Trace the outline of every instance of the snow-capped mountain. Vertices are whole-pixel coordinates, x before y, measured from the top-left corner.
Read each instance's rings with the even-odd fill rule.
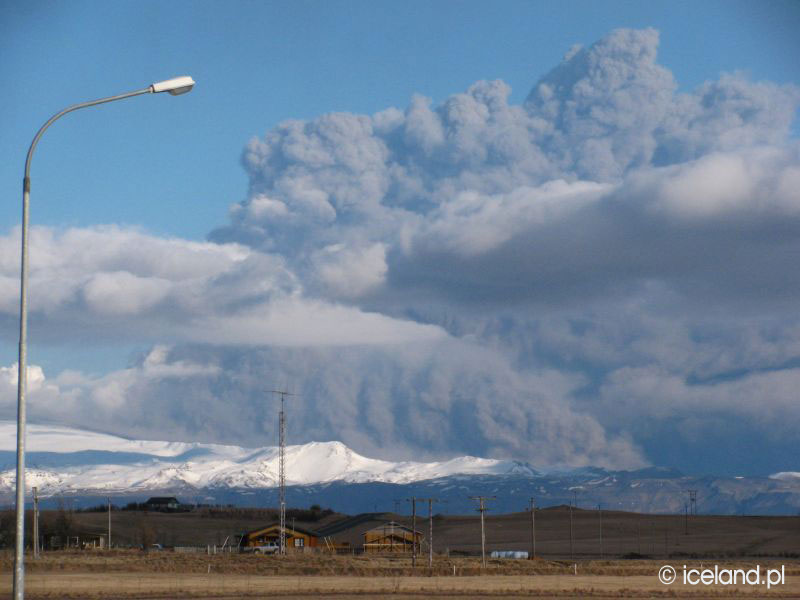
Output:
[[[131,493],[174,488],[220,488],[253,489],[274,488],[278,483],[278,447],[247,448],[215,444],[126,440],[116,436],[61,427],[31,424],[27,426],[26,458],[26,487],[37,486],[42,496],[64,493]],[[350,483],[380,482],[402,484],[457,475],[536,475],[535,471],[525,463],[470,457],[461,457],[442,462],[392,462],[363,457],[339,442],[312,442],[307,444],[286,446],[287,484],[297,486],[343,481]],[[16,423],[0,421],[0,494],[12,493],[15,483]]]
[[[486,459],[466,456],[440,462],[396,462],[372,459],[358,454],[339,442],[313,442],[287,447],[287,499],[291,506],[321,505],[348,513],[398,509],[395,502],[411,496],[435,497],[448,502],[437,507],[442,512],[466,514],[474,509],[470,495],[495,496],[491,508],[498,512],[520,511],[534,496],[539,507],[576,502],[579,507],[684,514],[687,489],[697,490],[699,512],[727,514],[798,514],[800,510],[800,473],[786,472],[767,477],[686,476],[672,469],[651,468],[634,471],[612,471],[591,467],[575,469],[536,469],[520,461]],[[111,496],[119,503],[155,495],[175,495],[185,501],[273,507],[277,504],[278,454],[277,447],[249,448],[214,444],[128,440],[120,437],[62,427],[30,424],[27,430],[27,488],[37,487],[42,498],[72,498],[79,504],[96,504],[99,497]],[[0,501],[12,502],[15,485],[16,423],[0,421]]]

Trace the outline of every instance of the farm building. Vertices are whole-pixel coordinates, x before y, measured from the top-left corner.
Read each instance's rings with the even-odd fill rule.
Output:
[[[391,521],[379,526],[368,530],[363,533],[363,549],[365,553],[411,553],[415,538],[418,549],[423,539],[419,531],[414,532],[412,529],[393,521]]]
[[[169,512],[171,512],[179,510],[181,505],[176,497],[150,497],[145,504],[147,510]]]
[[[280,535],[280,525],[276,523],[259,529],[244,533],[240,542],[240,547],[243,548],[275,545],[279,545]],[[292,552],[303,552],[308,548],[314,548],[318,546],[319,542],[319,537],[317,533],[297,527],[286,527],[285,530],[287,551]]]

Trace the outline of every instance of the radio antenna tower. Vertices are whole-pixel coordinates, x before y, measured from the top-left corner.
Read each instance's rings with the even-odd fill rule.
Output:
[[[286,438],[286,422],[284,406],[286,396],[294,396],[287,391],[275,390],[269,391],[280,396],[281,405],[279,415],[279,520],[280,524],[279,545],[279,551],[281,555],[286,555],[286,501],[285,460]]]

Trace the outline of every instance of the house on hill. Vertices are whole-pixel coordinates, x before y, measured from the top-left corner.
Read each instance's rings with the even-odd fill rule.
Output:
[[[145,506],[147,510],[170,512],[179,510],[181,507],[180,503],[176,497],[151,497],[146,501]]]
[[[379,526],[368,530],[363,533],[363,552],[368,553],[411,553],[415,542],[419,548],[423,538],[421,533],[394,521],[391,521]]]
[[[243,534],[240,543],[240,549],[252,548],[264,546],[278,546],[280,542],[280,525],[276,523]],[[286,542],[287,552],[305,552],[312,548],[316,548],[319,544],[319,534],[296,526],[295,527],[285,527]]]

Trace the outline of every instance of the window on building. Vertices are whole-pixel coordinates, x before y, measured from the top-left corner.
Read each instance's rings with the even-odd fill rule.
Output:
[[[294,541],[294,545],[297,547],[303,547],[304,545],[304,539],[302,538],[295,538]]]

